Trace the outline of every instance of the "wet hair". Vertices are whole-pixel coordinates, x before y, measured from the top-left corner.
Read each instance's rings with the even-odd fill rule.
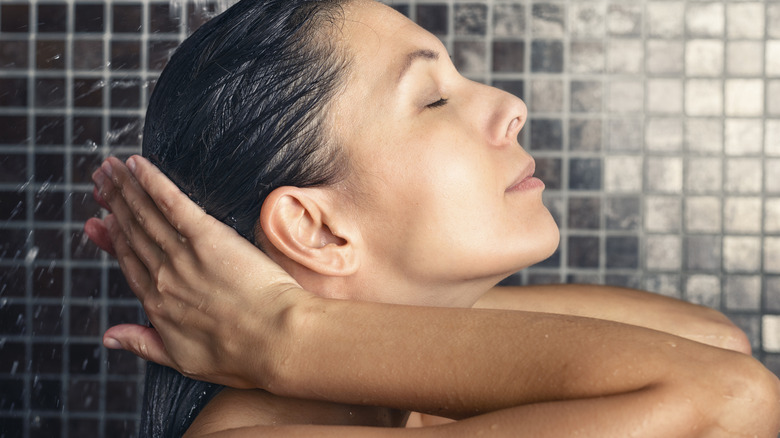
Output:
[[[347,167],[346,155],[335,143],[327,117],[330,102],[344,80],[348,64],[345,50],[333,42],[341,19],[341,6],[346,0],[243,0],[201,27],[178,48],[158,79],[147,110],[143,140],[143,153],[209,214],[234,228],[243,236],[256,244],[255,229],[263,201],[271,191],[282,186],[310,187],[334,184],[344,178]],[[148,363],[140,437],[179,437],[186,431],[202,408],[221,390],[221,386],[186,378],[172,369]]]

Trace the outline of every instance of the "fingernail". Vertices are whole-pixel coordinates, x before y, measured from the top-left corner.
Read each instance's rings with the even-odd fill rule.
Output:
[[[113,176],[113,170],[111,165],[107,160],[105,161],[104,161],[101,167],[107,176],[110,178]]]
[[[103,344],[106,348],[111,349],[122,349],[122,346],[120,342],[113,338],[107,337],[103,339]]]
[[[105,183],[107,178],[102,168],[100,168],[95,171],[92,175],[92,179],[98,187],[98,188],[102,188],[102,187]]]
[[[133,157],[130,157],[126,162],[126,164],[129,169],[132,173],[135,173],[136,167],[136,163]]]

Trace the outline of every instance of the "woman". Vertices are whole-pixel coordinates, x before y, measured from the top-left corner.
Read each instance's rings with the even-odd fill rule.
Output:
[[[183,411],[173,413],[177,425],[160,433],[229,436],[354,436],[408,434],[439,436],[486,433],[496,436],[735,436],[775,436],[780,426],[780,397],[777,379],[749,356],[723,348],[749,353],[743,335],[716,313],[664,298],[606,288],[530,288],[520,293],[491,289],[501,279],[550,255],[558,244],[557,228],[541,201],[542,183],[533,176],[533,161],[516,142],[527,113],[521,100],[458,76],[439,40],[391,9],[372,1],[244,1],[194,34],[178,51],[159,80],[147,116],[143,151],[203,208],[262,249],[277,265],[191,204],[147,162],[136,157],[127,164],[160,209],[141,191],[129,169],[112,159],[94,176],[101,196],[115,215],[88,223],[87,231],[102,247],[113,250],[157,330],[128,325],[108,331],[105,345],[128,349],[194,377],[249,390],[210,387],[189,380],[176,387],[175,395],[192,392]],[[410,409],[461,421],[412,431],[378,427],[403,425]],[[506,309],[498,311],[466,309],[474,306]],[[181,378],[168,373],[159,384]],[[625,311],[642,303],[643,313]]]

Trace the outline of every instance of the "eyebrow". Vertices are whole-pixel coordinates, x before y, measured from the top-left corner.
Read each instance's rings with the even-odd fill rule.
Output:
[[[406,55],[405,62],[401,68],[396,83],[400,82],[405,74],[406,74],[415,61],[420,60],[435,61],[439,59],[439,53],[435,51],[426,49],[420,49],[422,50],[417,50]]]

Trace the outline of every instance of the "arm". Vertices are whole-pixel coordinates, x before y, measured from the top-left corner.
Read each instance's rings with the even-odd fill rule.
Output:
[[[488,421],[478,413],[491,412],[489,419],[556,419],[559,434],[589,427],[615,431],[618,437],[647,426],[662,437],[696,424],[700,431],[720,428],[776,434],[779,420],[776,379],[752,358],[639,327],[600,320],[531,312],[422,308],[327,300],[304,293],[280,272],[268,276],[231,268],[247,259],[273,272],[273,264],[238,242],[239,236],[221,231],[228,227],[210,220],[151,165],[137,158],[139,182],[161,206],[158,210],[121,164],[114,162],[112,179],[122,188],[121,195],[109,182],[100,188],[121,225],[121,230],[110,216],[107,221],[114,249],[132,286],[164,340],[133,328],[108,331],[123,347],[149,358],[162,358],[189,375],[212,380],[228,377],[286,396],[360,404],[373,404],[461,418],[475,417],[459,425]],[[197,367],[176,365],[195,363]]]
[[[745,334],[722,314],[716,310],[660,295],[626,288],[598,285],[561,284],[557,285],[510,287],[496,287],[480,299],[475,307],[552,313],[603,319],[658,330],[717,347],[729,349],[751,355],[751,346]]]

